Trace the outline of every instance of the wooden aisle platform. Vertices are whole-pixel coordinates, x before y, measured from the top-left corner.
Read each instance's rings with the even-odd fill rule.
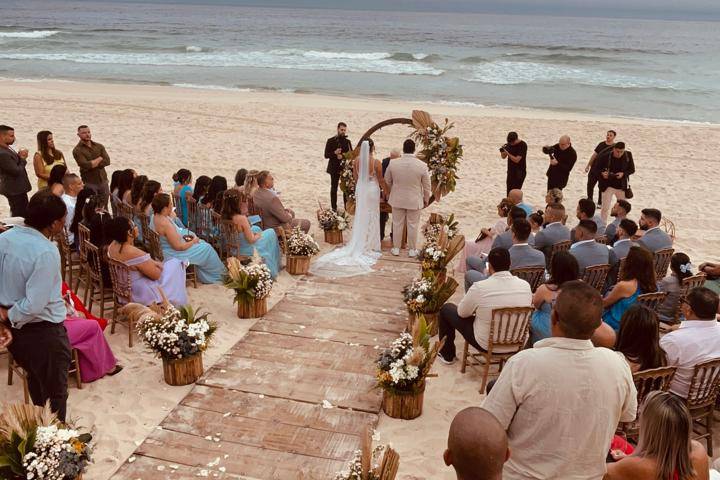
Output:
[[[407,319],[400,290],[418,271],[417,263],[407,258],[386,255],[378,261],[375,273],[360,277],[329,279],[309,276],[301,278],[293,289],[204,375],[193,389],[137,449],[112,478],[136,480],[193,479],[200,477],[231,479],[249,478],[266,479],[332,479],[360,446],[360,436],[367,425],[376,426],[381,405],[381,392],[374,388],[374,361],[380,349],[388,345],[404,328]]]

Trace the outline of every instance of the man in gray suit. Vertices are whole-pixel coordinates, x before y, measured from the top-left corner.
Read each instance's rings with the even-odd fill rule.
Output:
[[[596,207],[594,202],[589,199],[580,199],[577,206],[576,213],[577,219],[581,221],[587,219],[591,220],[596,224],[598,236],[604,235],[605,229],[605,223],[598,214],[596,216]],[[571,230],[571,238],[574,243],[578,241],[575,235],[575,228]]]
[[[614,243],[610,254],[611,264],[611,268],[608,274],[606,285],[607,289],[613,286],[616,282],[620,267],[621,260],[627,256],[631,247],[636,245],[632,240],[638,229],[637,223],[629,219],[623,219],[619,224],[617,228],[617,239]]]
[[[509,249],[513,244],[511,227],[516,219],[526,219],[527,214],[525,212],[521,207],[513,206],[508,215],[508,229],[499,235],[497,235],[493,241],[491,248],[500,248]],[[534,237],[531,233],[529,242],[532,246],[534,243]]]
[[[534,247],[544,253],[546,260],[546,266],[548,266],[552,248],[554,244],[565,241],[570,240],[570,230],[562,223],[565,217],[565,209],[563,205],[559,203],[554,203],[546,207],[545,214],[546,226],[535,235]]]
[[[617,229],[622,220],[626,219],[631,210],[631,204],[626,200],[619,199],[612,208],[610,215],[615,218],[612,223],[608,224],[605,230],[605,234],[608,240],[608,245],[612,245],[617,239]]]
[[[579,270],[579,277],[582,278],[587,267],[598,265],[609,265],[613,263],[610,257],[610,251],[606,245],[596,242],[595,239],[597,231],[597,226],[593,220],[585,219],[580,221],[575,231],[577,241],[571,246],[570,253],[578,260]]]
[[[645,231],[644,235],[637,241],[638,245],[643,247],[653,253],[663,249],[672,248],[673,244],[672,238],[663,230],[659,226],[662,216],[661,211],[651,208],[643,209],[641,215],[639,223],[640,229]]]

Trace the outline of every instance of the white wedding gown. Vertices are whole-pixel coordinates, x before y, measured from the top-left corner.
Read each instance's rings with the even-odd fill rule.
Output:
[[[310,274],[326,277],[347,277],[366,274],[372,271],[372,267],[381,256],[380,233],[380,189],[374,168],[370,169],[370,155],[368,142],[362,142],[356,189],[356,206],[351,237],[347,244],[328,253],[317,259],[310,267]]]

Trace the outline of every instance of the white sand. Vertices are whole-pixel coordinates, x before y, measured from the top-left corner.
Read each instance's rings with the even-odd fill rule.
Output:
[[[630,216],[636,220],[642,207],[657,207],[678,226],[677,250],[688,252],[695,265],[706,260],[718,261],[717,247],[720,235],[717,146],[720,142],[720,126],[596,117],[539,111],[479,108],[289,94],[204,91],[169,87],[58,82],[0,82],[3,122],[15,127],[19,145],[34,151],[34,135],[43,128],[53,131],[56,143],[74,168],[71,151],[76,142],[75,127],[82,122],[91,126],[94,139],[106,145],[115,168],[132,168],[171,187],[171,173],[181,167],[189,168],[195,176],[224,174],[231,184],[237,168],[272,169],[285,202],[301,216],[313,219],[318,200],[328,205],[329,180],[322,157],[325,139],[333,134],[337,121],[347,121],[353,141],[376,122],[393,117],[408,117],[413,108],[429,111],[438,122],[447,116],[458,125],[454,131],[465,145],[465,160],[461,167],[457,191],[428,210],[446,213],[454,212],[468,238],[495,221],[495,206],[505,192],[505,164],[496,151],[510,130],[515,130],[529,143],[528,176],[525,188],[526,200],[541,208],[544,204],[546,157],[540,153],[540,145],[555,143],[561,134],[569,134],[580,157],[565,193],[571,216],[578,198],[585,193],[586,177],[582,170],[595,145],[604,138],[605,130],[613,128],[633,152],[638,173],[632,177],[634,211]],[[121,374],[70,391],[70,417],[97,430],[96,462],[86,479],[106,479],[191,388],[165,386],[160,365],[140,344],[129,350],[124,326],[114,336],[107,334],[115,354],[125,369]],[[401,455],[400,478],[455,478],[441,461],[449,423],[458,410],[480,402],[478,373],[459,374],[459,365],[434,367],[439,376],[428,381],[423,417],[411,422],[380,418],[381,440],[392,443]],[[205,355],[206,368],[243,335],[253,322],[236,318],[230,294],[218,285],[188,290],[195,306],[208,308],[221,326],[216,343]],[[379,156],[400,145],[410,129],[391,126],[374,135]],[[284,272],[270,302],[277,302],[294,281]],[[19,383],[0,391],[0,402],[21,400]],[[0,197],[0,218],[9,214],[5,197]],[[5,374],[6,362],[2,358],[0,376]]]

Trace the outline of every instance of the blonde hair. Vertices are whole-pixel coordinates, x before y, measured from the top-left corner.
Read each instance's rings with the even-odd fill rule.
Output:
[[[690,459],[691,445],[692,421],[690,414],[683,400],[668,392],[656,391],[648,394],[644,403],[640,417],[640,428],[638,444],[633,456],[650,458],[656,460],[656,479],[668,479],[689,480],[696,475]]]
[[[549,190],[546,195],[546,200],[548,204],[558,203],[562,203],[563,199],[563,193],[561,189],[557,188],[552,188],[554,189]],[[548,201],[549,198],[552,201]]]
[[[254,193],[258,190],[258,186],[257,177],[260,171],[256,170],[250,170],[247,174],[244,182],[243,191],[247,196],[252,197]]]

